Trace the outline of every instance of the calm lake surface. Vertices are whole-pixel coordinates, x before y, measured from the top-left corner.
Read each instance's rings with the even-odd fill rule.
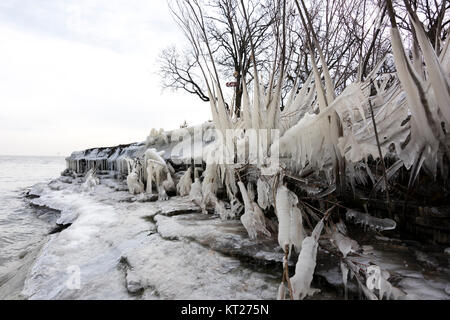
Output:
[[[40,210],[29,205],[24,197],[24,194],[28,188],[37,183],[44,182],[48,182],[52,179],[58,177],[65,167],[65,161],[63,157],[6,156],[0,156],[0,285],[10,277],[13,272],[12,267],[19,264],[22,257],[35,248],[35,247],[46,235],[52,226],[51,222],[52,218],[50,214],[45,214]]]

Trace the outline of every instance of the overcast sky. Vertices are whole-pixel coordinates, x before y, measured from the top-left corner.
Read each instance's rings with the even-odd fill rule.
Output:
[[[188,94],[161,89],[156,60],[161,49],[172,44],[179,44],[184,41],[171,17],[165,0],[0,0],[0,155],[68,155],[73,151],[98,146],[114,145],[145,140],[151,128],[175,129],[185,120],[190,124],[196,124],[210,119],[209,105]]]

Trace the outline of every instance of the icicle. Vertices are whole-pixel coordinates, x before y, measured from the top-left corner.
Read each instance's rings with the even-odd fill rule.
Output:
[[[247,211],[241,216],[240,220],[245,229],[246,229],[250,239],[253,240],[257,238],[257,235],[256,230],[255,221],[252,216],[252,212],[251,211]]]
[[[410,18],[414,27],[420,47],[423,53],[423,57],[426,65],[432,88],[433,86],[434,95],[442,113],[448,124],[450,124],[450,86],[439,62],[439,60],[424,31],[422,25],[418,19],[416,13]]]
[[[167,194],[165,189],[163,188],[159,188],[158,193],[158,200],[161,201],[167,201],[169,198]]]
[[[222,125],[218,114],[216,104],[216,100],[210,90],[208,88],[208,92],[209,98],[211,111],[213,123],[214,123],[216,128],[219,130],[224,130],[222,127]]]
[[[245,209],[245,211],[252,211],[252,206],[251,201],[249,197],[246,189],[244,184],[240,181],[239,180],[238,184],[242,197],[244,203]]]
[[[285,251],[285,247],[288,246],[290,252],[291,244],[290,237],[291,205],[289,201],[289,190],[284,186],[280,186],[277,191],[276,198],[276,203],[277,215],[279,224],[278,235],[278,242],[281,248]]]
[[[291,215],[290,231],[291,241],[296,251],[296,252],[300,252],[302,243],[305,237],[305,234],[302,221],[302,214],[301,209],[297,207],[297,204],[295,203],[292,208]]]
[[[281,127],[282,133],[297,123],[312,106],[313,100],[315,95],[314,84],[311,84],[313,77],[313,73],[311,73],[296,96],[294,100],[291,99],[286,105],[284,109],[281,114],[281,117],[284,125]],[[298,89],[294,87],[292,90],[292,95]]]
[[[243,91],[242,102],[243,119],[244,123],[244,129],[248,129],[252,128],[252,118],[251,114],[250,101],[247,89],[247,87],[245,77],[242,82]]]
[[[277,300],[285,300],[286,294],[286,287],[284,283],[282,283],[284,282],[280,283],[278,290],[277,296]]]
[[[403,167],[403,161],[399,160],[398,160],[391,166],[386,171],[386,175],[388,182],[396,172],[402,167]],[[385,190],[385,182],[382,176],[380,178],[375,185],[374,184],[373,190],[376,191],[381,188],[381,192]]]
[[[317,93],[317,97],[319,106],[319,110],[322,111],[327,107],[327,104],[324,90],[321,81],[321,79],[316,63],[315,59],[312,55],[311,60],[311,61],[313,68],[314,77],[315,85]]]
[[[146,169],[147,173],[147,183],[146,192],[149,194],[153,193],[152,192],[153,174],[154,169],[153,164],[149,161],[148,160]]]
[[[244,203],[245,211],[240,219],[243,225],[247,231],[250,239],[257,239],[258,232],[266,235],[270,237],[270,232],[266,228],[265,223],[265,219],[264,215],[262,211],[256,203],[251,201],[243,183],[240,180],[238,183]]]
[[[397,28],[391,28],[391,40],[395,63],[397,70],[397,74],[405,94],[408,105],[412,115],[411,120],[411,141],[408,145],[409,149],[405,150],[411,152],[415,158],[414,162],[418,161],[417,157],[420,151],[426,148],[429,159],[429,163],[436,163],[436,157],[439,141],[436,136],[439,132],[436,123],[436,114],[435,110],[431,110],[431,106],[424,95],[423,84],[414,80],[419,78],[414,72],[409,60],[405,54],[403,46],[399,32]],[[435,172],[435,165],[430,165],[431,171]],[[425,102],[429,105],[424,106],[423,102]]]
[[[277,191],[276,198],[277,215],[279,223],[278,236],[278,241],[280,246],[284,251],[287,245],[290,253],[292,245],[299,253],[301,248],[304,236],[304,232],[302,222],[302,214],[300,210],[297,206],[298,200],[297,196],[285,186],[280,186]]]
[[[198,168],[196,166],[194,169],[194,180],[198,178],[199,178]]]
[[[252,119],[252,129],[253,129],[257,130],[261,128],[261,121],[262,123],[261,116],[261,90],[259,82],[259,78],[257,72],[256,67],[254,67],[254,79],[253,83],[254,87],[253,92],[253,98]]]
[[[247,185],[247,191],[250,201],[252,201],[252,203],[255,199],[255,193],[253,185],[251,182],[248,182]]]
[[[344,287],[344,296],[346,300],[348,297],[347,283],[349,270],[345,263],[341,261],[340,265],[342,276],[343,283]]]
[[[257,232],[259,232],[269,237],[271,236],[270,232],[266,229],[265,217],[263,212],[259,206],[254,201],[253,203],[252,201],[255,224]]]
[[[205,195],[209,193],[216,194],[218,187],[218,181],[221,181],[220,180],[217,173],[217,165],[213,163],[207,165],[204,173],[204,177],[202,185],[202,193]]]
[[[271,194],[271,189],[269,184],[265,181],[260,178],[259,178],[257,182],[257,200],[258,204],[261,208],[265,210],[266,209],[270,206],[269,197],[270,192]]]

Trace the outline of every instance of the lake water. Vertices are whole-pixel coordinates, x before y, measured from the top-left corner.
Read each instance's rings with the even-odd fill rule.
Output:
[[[45,215],[42,211],[29,205],[25,199],[24,194],[28,188],[37,183],[49,181],[53,178],[58,177],[65,167],[65,161],[63,157],[42,157],[20,156],[0,156],[0,285],[14,274],[11,269],[11,266],[20,265],[20,259],[34,248],[45,236],[54,224],[50,223],[51,219],[49,215]]]

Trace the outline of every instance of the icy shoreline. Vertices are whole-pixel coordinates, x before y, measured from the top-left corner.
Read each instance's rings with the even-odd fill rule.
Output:
[[[200,212],[199,208],[186,198],[174,197],[164,202],[144,202],[132,201],[136,198],[123,191],[113,191],[113,187],[120,190],[113,180],[106,179],[90,193],[81,192],[79,180],[69,184],[66,178],[47,185],[38,185],[29,193],[38,196],[30,201],[34,204],[59,210],[61,215],[56,223],[72,225],[62,231],[51,235],[34,264],[25,282],[23,293],[27,299],[134,299],[138,298],[155,299],[269,299],[275,296],[277,280],[275,276],[256,272],[242,265],[239,260],[214,251],[194,241],[188,240],[189,235],[180,235],[179,240],[173,240],[167,233],[176,230],[176,226],[162,222],[162,218],[166,214],[168,219],[175,211],[178,217],[190,215],[195,211]],[[67,283],[71,276],[70,270],[78,267],[80,272],[80,289],[69,289]],[[157,228],[165,228],[164,237],[157,232]],[[230,221],[235,227],[237,221]],[[205,232],[205,236],[215,236]],[[241,229],[243,237],[246,231]]]
[[[61,213],[56,223],[70,225],[61,231],[48,236],[48,240],[40,250],[31,256],[18,277],[25,281],[21,296],[17,286],[2,287],[0,294],[9,298],[42,299],[274,299],[281,276],[281,264],[283,253],[275,239],[250,240],[239,220],[222,221],[218,216],[201,214],[201,210],[186,197],[172,197],[167,201],[150,202],[132,195],[125,191],[124,183],[104,176],[91,192],[83,192],[81,186],[82,178],[61,177],[48,184],[38,184],[30,190],[32,204],[57,210]],[[448,263],[421,251],[413,251],[415,262],[407,252],[411,250],[398,239],[382,239],[372,246],[365,245],[359,259],[361,263],[375,262],[390,272],[395,281],[395,285],[408,294],[406,298],[419,299],[449,299],[448,287],[449,279]],[[343,299],[343,284],[339,266],[339,258],[327,250],[328,239],[324,239],[319,250],[317,267],[313,285],[323,290],[313,299]],[[358,298],[358,287],[349,281],[348,290],[349,298]]]

